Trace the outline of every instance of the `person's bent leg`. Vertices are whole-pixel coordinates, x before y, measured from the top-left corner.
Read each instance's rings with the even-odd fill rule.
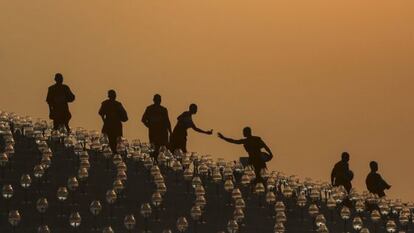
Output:
[[[66,128],[68,135],[71,131],[71,130],[69,126],[69,123],[67,122],[65,124],[65,128]]]
[[[264,180],[263,179],[261,176],[261,171],[262,167],[260,166],[254,166],[254,169],[256,177],[255,184],[261,182],[263,183]]]

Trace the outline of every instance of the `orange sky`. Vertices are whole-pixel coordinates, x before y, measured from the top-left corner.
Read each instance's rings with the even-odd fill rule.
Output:
[[[341,151],[348,150],[351,154],[351,168],[355,174],[354,184],[360,190],[365,189],[364,182],[370,160],[377,159],[383,175],[393,186],[390,195],[414,201],[414,185],[411,181],[410,173],[414,160],[412,145],[414,134],[414,13],[414,2],[410,0],[366,0],[362,1],[316,0],[178,0],[174,1],[104,0],[42,0],[36,1],[16,0],[12,1],[0,0],[0,109],[46,118],[48,113],[45,98],[47,86],[52,84],[54,72],[62,72],[78,99],[71,106],[73,115],[72,126],[82,126],[92,129],[100,129],[101,123],[97,113],[100,104],[109,88],[116,89],[130,116],[130,121],[125,125],[126,137],[146,139],[146,130],[139,121],[146,105],[150,104],[153,93],[160,93],[173,121],[192,102],[199,104],[199,112],[193,120],[202,128],[219,130],[228,136],[241,137],[241,128],[248,125],[271,146],[276,155],[270,168],[305,177],[328,180],[331,167],[339,158]],[[242,147],[226,144],[215,137],[190,133],[189,149],[233,160],[244,153]]]

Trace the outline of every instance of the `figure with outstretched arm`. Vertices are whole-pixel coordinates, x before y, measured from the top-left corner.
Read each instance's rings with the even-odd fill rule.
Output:
[[[183,152],[187,152],[187,130],[190,129],[190,128],[199,133],[210,135],[213,133],[213,130],[205,130],[198,128],[195,124],[192,119],[192,116],[196,114],[198,110],[198,108],[196,104],[191,104],[188,111],[183,112],[177,119],[177,123],[170,137],[170,142],[169,147],[170,151],[174,152],[179,149]]]
[[[161,96],[157,93],[153,98],[153,104],[147,107],[142,117],[141,121],[148,129],[149,142],[154,146],[154,151],[155,159],[158,154],[159,150],[161,146],[168,146],[169,136],[172,132],[171,125],[168,114],[168,109],[161,105]]]
[[[252,136],[252,131],[250,127],[245,127],[243,130],[243,134],[245,138],[239,139],[233,139],[225,136],[221,133],[218,133],[218,137],[227,142],[235,144],[243,145],[245,149],[249,156],[249,164],[253,166],[254,168],[257,179],[257,181],[262,181],[260,173],[263,168],[266,168],[266,162],[270,161],[273,157],[273,154],[271,150],[261,138],[257,136]],[[263,152],[262,149],[264,149],[267,153]]]
[[[101,116],[103,123],[102,133],[108,135],[109,145],[113,153],[117,153],[117,147],[118,139],[123,136],[122,122],[128,121],[127,113],[123,106],[120,102],[116,101],[116,92],[113,90],[108,90],[108,99],[102,102],[99,112],[100,117]]]

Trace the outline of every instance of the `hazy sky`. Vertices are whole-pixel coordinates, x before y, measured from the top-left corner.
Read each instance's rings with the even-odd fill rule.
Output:
[[[291,174],[328,180],[333,163],[339,160],[341,151],[348,150],[351,155],[350,165],[355,174],[354,185],[360,190],[365,190],[364,182],[370,160],[377,159],[383,176],[393,185],[390,195],[414,201],[414,185],[410,176],[414,160],[413,140],[414,136],[414,2],[410,0],[349,0],[167,0],[152,1],[144,0],[58,0],[0,0],[0,109],[45,118],[49,115],[45,99],[47,87],[52,84],[54,73],[61,72],[78,98],[71,106],[73,117],[71,125],[95,129],[101,129],[101,121],[97,114],[100,102],[104,100],[108,89],[115,88],[131,119],[125,126],[126,137],[146,140],[147,131],[139,121],[146,105],[150,104],[154,93],[160,93],[174,123],[177,116],[192,102],[199,104],[199,112],[193,119],[201,128],[220,130],[227,136],[241,137],[241,129],[248,125],[269,144],[276,156],[269,167]],[[241,146],[227,144],[215,137],[189,133],[189,149],[234,160],[245,152]]]

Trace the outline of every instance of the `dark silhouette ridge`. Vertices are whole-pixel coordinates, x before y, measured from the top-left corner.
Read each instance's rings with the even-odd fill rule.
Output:
[[[353,177],[353,173],[349,168],[349,161],[350,157],[349,153],[343,151],[341,161],[337,162],[334,167],[331,173],[331,182],[333,186],[344,186],[344,187],[347,191],[349,193],[352,187],[351,180],[352,182]]]
[[[108,99],[102,102],[99,112],[104,124],[102,129],[102,133],[106,134],[108,137],[110,147],[113,153],[117,153],[117,143],[119,138],[123,136],[122,122],[126,122],[128,119],[127,113],[123,106],[120,102],[116,101],[116,92],[113,90],[108,90]]]
[[[378,164],[375,160],[370,162],[370,167],[371,171],[367,176],[366,180],[366,184],[368,191],[381,197],[385,196],[385,192],[383,191],[390,189],[391,187],[381,176],[381,175],[377,173],[378,169]]]
[[[69,110],[68,103],[75,101],[75,96],[67,85],[63,84],[63,76],[59,73],[55,73],[55,81],[56,83],[48,88],[48,92],[47,94],[46,101],[49,107],[49,118],[53,121],[54,129],[57,130],[62,127],[65,127],[68,132],[70,132],[69,122],[72,116]]]
[[[199,128],[195,125],[192,119],[192,115],[196,114],[198,109],[197,105],[192,103],[189,107],[189,111],[186,111],[181,114],[177,119],[178,121],[170,137],[170,141],[169,148],[173,153],[176,150],[180,149],[184,152],[187,152],[187,146],[186,148],[187,140],[187,131],[190,127],[191,128],[197,132],[209,135],[213,134],[213,130],[206,131]]]
[[[263,168],[266,168],[266,162],[270,161],[273,157],[272,151],[270,149],[261,138],[257,136],[253,136],[250,127],[245,127],[243,130],[243,136],[246,138],[240,139],[234,139],[226,137],[222,134],[218,132],[218,137],[230,143],[237,144],[242,144],[248,154],[249,158],[249,162],[254,168],[256,176],[260,182],[262,179],[260,173]],[[268,152],[266,153],[261,151],[264,149]]]
[[[149,142],[153,145],[155,149],[154,156],[156,158],[158,154],[159,150],[161,146],[167,146],[169,141],[169,136],[172,132],[171,125],[169,118],[167,109],[161,105],[161,96],[157,93],[153,98],[154,104],[147,107],[142,117],[142,122],[148,129]]]

